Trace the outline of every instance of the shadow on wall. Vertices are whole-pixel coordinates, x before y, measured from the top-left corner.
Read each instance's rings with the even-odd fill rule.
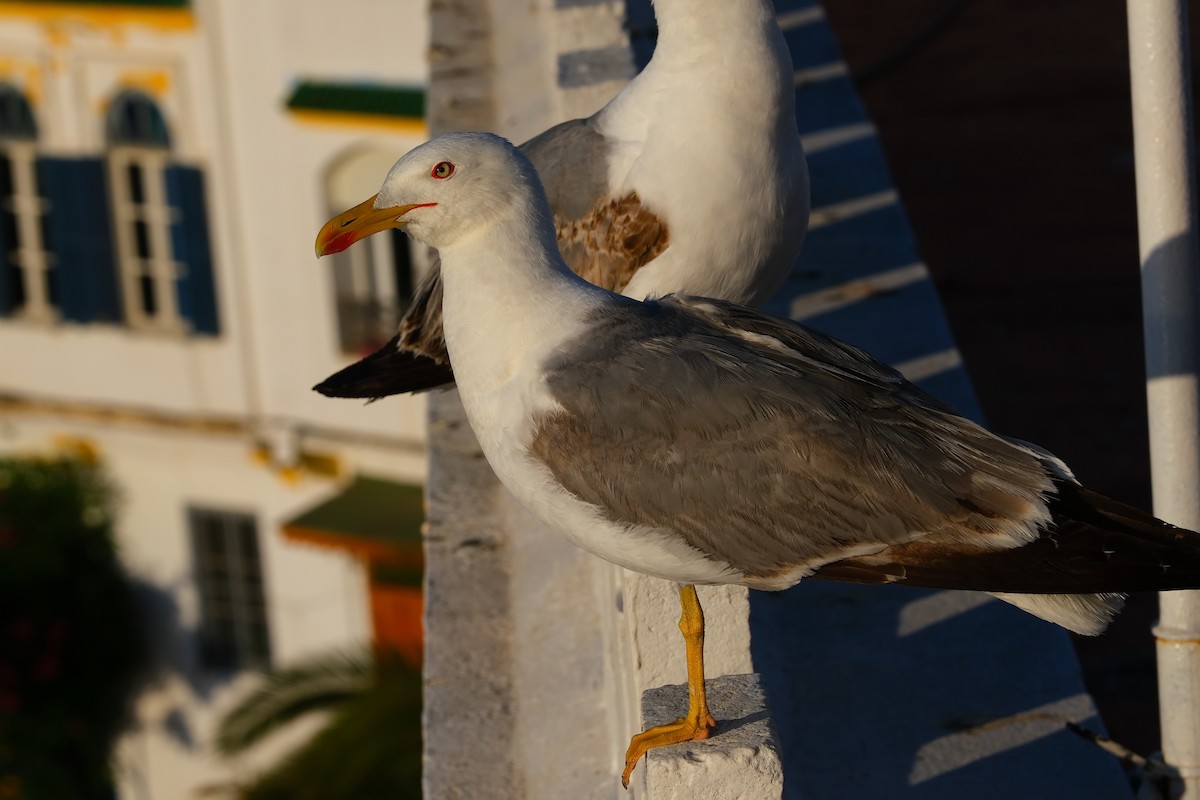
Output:
[[[140,580],[134,580],[135,591],[150,642],[150,676],[146,690],[162,689],[172,678],[181,680],[196,700],[207,703],[220,688],[231,683],[237,675],[236,671],[210,669],[202,665],[199,629],[183,624],[176,596],[185,580],[179,579],[172,584],[163,586]],[[186,708],[174,703],[152,720],[140,719],[138,724],[158,726],[183,749],[193,752],[199,745],[198,738],[193,730]]]
[[[1190,335],[1172,336],[1177,331],[1191,331],[1182,325],[1187,319],[1200,320],[1200,275],[1195,268],[1200,259],[1185,237],[1179,236],[1168,241],[1151,252],[1142,269],[1143,295],[1161,305],[1161,314],[1154,319],[1144,317],[1143,323],[1147,354],[1146,371],[1149,379],[1195,374],[1200,366],[1200,342]],[[1183,262],[1193,267],[1182,275],[1170,275],[1170,265]]]
[[[1128,787],[1115,760],[1064,730],[1066,720],[1097,725],[1091,700],[1083,691],[1067,637],[1057,628],[979,593],[921,590],[904,587],[867,587],[810,580],[782,593],[751,592],[751,647],[756,671],[762,673],[769,707],[780,736],[787,784],[784,797],[877,797],[957,800],[963,797],[1128,798]]]

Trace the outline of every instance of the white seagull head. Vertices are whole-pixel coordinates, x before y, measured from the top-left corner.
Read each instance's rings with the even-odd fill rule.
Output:
[[[548,207],[534,167],[525,156],[506,139],[490,133],[448,133],[411,150],[394,164],[376,195],[327,222],[316,238],[317,257],[342,251],[360,239],[390,228],[404,228],[413,238],[440,249],[482,233],[501,221],[511,221],[515,217],[538,216],[538,210]]]

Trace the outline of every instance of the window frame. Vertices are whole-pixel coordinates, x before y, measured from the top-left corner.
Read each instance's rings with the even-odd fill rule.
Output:
[[[394,335],[401,318],[411,304],[417,280],[417,260],[411,240],[399,230],[392,230],[369,238],[334,256],[332,268],[338,347],[342,353],[352,354],[374,349],[383,344]],[[402,287],[399,273],[402,269],[406,274]]]
[[[0,141],[0,148],[9,162],[12,181],[12,193],[2,197],[0,201],[15,218],[17,242],[9,244],[12,261],[23,274],[24,302],[13,313],[14,318],[41,324],[51,324],[59,320],[59,310],[51,295],[50,285],[56,260],[45,239],[43,218],[50,210],[48,201],[40,194],[37,178],[37,147],[35,142],[5,139]]]
[[[200,506],[188,506],[187,521],[192,553],[193,578],[198,602],[197,646],[198,664],[205,669],[217,671],[267,670],[271,667],[273,657],[272,630],[260,529],[255,515],[239,511]],[[217,527],[225,562],[211,565],[209,559],[215,551],[204,537],[213,530],[208,523]],[[228,604],[228,626],[232,631],[232,637],[222,632],[223,622],[216,615],[216,610],[224,603]],[[253,560],[247,565],[247,553],[238,537],[247,531],[253,543]],[[261,636],[255,637],[254,626],[261,627]]]
[[[123,301],[125,323],[135,330],[176,335],[186,334],[189,326],[180,313],[177,284],[183,269],[174,252],[171,230],[180,213],[169,204],[166,185],[166,171],[171,162],[170,137],[165,118],[154,99],[141,91],[123,91],[113,99],[106,122],[107,146],[105,157],[113,225],[115,257]],[[140,111],[147,131],[144,137],[123,130],[120,119],[130,107],[135,115]],[[141,198],[135,196],[129,177],[131,168],[140,170]],[[139,224],[144,226],[147,255],[142,255],[138,232]]]
[[[12,83],[0,83],[0,104],[5,104],[0,119],[13,124],[10,129],[0,129],[0,155],[8,161],[11,193],[0,195],[0,209],[13,215],[16,242],[6,242],[8,252],[3,262],[6,269],[10,264],[20,271],[23,290],[22,304],[13,308],[10,318],[41,324],[50,324],[59,320],[60,314],[50,289],[55,259],[44,234],[44,217],[49,211],[49,203],[41,194],[37,173],[38,137],[36,121],[30,104],[24,93]]]
[[[416,243],[400,230],[392,230],[370,237],[331,257],[327,288],[331,310],[331,352],[341,355],[361,355],[382,345],[392,338],[420,283],[431,268],[430,249]],[[378,176],[392,167],[401,148],[377,142],[361,142],[344,149],[328,160],[322,179],[326,219],[336,215],[378,190]]]
[[[122,292],[125,321],[132,328],[173,334],[186,332],[186,325],[179,312],[176,284],[181,268],[174,256],[170,230],[178,212],[167,203],[165,171],[169,163],[169,151],[152,148],[125,146],[109,147],[106,160],[114,230],[115,253]],[[128,175],[131,167],[140,169],[143,197],[140,203],[134,198]],[[139,222],[146,227],[148,256],[144,257],[139,253],[136,230]],[[150,314],[144,306],[142,280],[149,280],[155,312]]]

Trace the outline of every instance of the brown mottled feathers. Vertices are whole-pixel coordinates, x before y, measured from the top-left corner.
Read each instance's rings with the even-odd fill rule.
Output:
[[[654,259],[668,247],[670,240],[667,224],[643,205],[635,192],[621,198],[600,200],[585,217],[573,220],[564,220],[555,214],[556,236],[564,258],[574,271],[589,282],[606,289],[620,293],[639,269]]]
[[[435,259],[429,273],[417,288],[410,306],[399,326],[398,337],[398,344],[419,354],[444,362],[448,361],[444,340],[441,335],[442,325],[442,298],[443,286],[440,277],[440,259]]]

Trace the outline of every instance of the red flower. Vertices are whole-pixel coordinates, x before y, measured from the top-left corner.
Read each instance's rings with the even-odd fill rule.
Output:
[[[13,639],[19,642],[26,642],[33,638],[35,631],[35,626],[33,622],[28,619],[22,618],[11,622],[9,628],[9,632]]]
[[[19,682],[20,678],[17,670],[12,664],[5,661],[0,661],[0,691],[2,691],[15,688]]]
[[[59,650],[66,639],[70,629],[70,625],[68,621],[60,618],[51,623],[45,637],[48,648],[53,651]]]
[[[45,657],[39,660],[33,671],[32,678],[38,682],[49,682],[55,679],[61,673],[61,660],[55,657]]]

